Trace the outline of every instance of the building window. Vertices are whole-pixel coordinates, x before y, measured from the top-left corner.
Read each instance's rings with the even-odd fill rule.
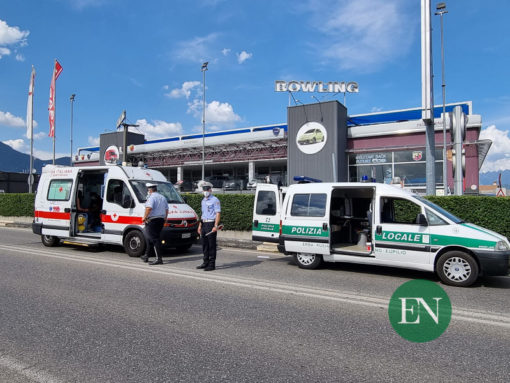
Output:
[[[366,153],[349,154],[349,182],[355,182],[370,181],[390,184],[392,180],[397,178],[407,186],[422,186],[426,185],[426,158],[425,149],[416,149],[411,150],[388,152]],[[435,173],[436,184],[443,183],[442,166],[442,149],[436,149]]]

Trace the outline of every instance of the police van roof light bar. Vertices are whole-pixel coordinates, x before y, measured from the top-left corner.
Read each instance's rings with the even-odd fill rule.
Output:
[[[294,176],[293,180],[299,183],[310,183],[315,182],[313,183],[318,183],[322,182],[322,180],[316,179],[310,177],[304,176]]]

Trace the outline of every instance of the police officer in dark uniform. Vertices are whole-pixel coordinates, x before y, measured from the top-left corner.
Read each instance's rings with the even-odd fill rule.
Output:
[[[202,239],[203,263],[196,268],[199,269],[204,269],[204,271],[210,271],[215,270],[216,252],[217,229],[220,222],[221,210],[220,200],[212,194],[212,183],[207,182],[202,185],[204,197],[201,203],[201,220],[199,224],[198,231]]]

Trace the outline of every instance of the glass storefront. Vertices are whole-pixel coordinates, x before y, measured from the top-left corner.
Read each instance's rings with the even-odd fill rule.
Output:
[[[412,150],[387,152],[361,153],[357,153],[349,154],[349,178],[350,182],[368,181],[386,183],[390,183],[394,180],[400,180],[406,186],[426,186],[426,157],[424,148]],[[436,149],[435,174],[436,180],[436,184],[443,184],[442,164],[443,162],[442,153],[442,149]]]

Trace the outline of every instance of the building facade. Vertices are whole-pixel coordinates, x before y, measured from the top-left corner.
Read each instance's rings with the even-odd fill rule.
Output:
[[[127,141],[125,148],[119,148],[121,156],[126,150],[128,163],[136,166],[141,162],[152,168],[162,171],[171,182],[184,181],[199,181],[204,164],[206,177],[219,176],[242,180],[243,187],[252,179],[263,179],[269,175],[273,183],[289,184],[294,181],[288,179],[288,162],[289,139],[287,122],[241,129],[206,133],[204,137],[200,134],[186,135],[134,143]],[[426,187],[426,176],[425,125],[421,117],[421,108],[348,116],[345,131],[338,133],[345,136],[345,153],[335,153],[338,165],[350,182],[369,180],[388,183],[397,182],[419,192],[424,192]],[[447,153],[447,176],[443,177],[443,131],[442,106],[434,108],[435,154],[435,181],[437,194],[452,192],[454,184],[452,121],[450,112],[457,106],[461,107],[465,117],[465,136],[462,146],[465,152],[464,192],[479,193],[479,172],[492,141],[479,139],[482,122],[480,115],[473,114],[471,102],[447,104],[445,122]],[[73,158],[75,166],[97,165],[105,154],[105,145],[80,148]],[[316,163],[317,169],[325,164]],[[314,173],[304,175],[313,177]]]

